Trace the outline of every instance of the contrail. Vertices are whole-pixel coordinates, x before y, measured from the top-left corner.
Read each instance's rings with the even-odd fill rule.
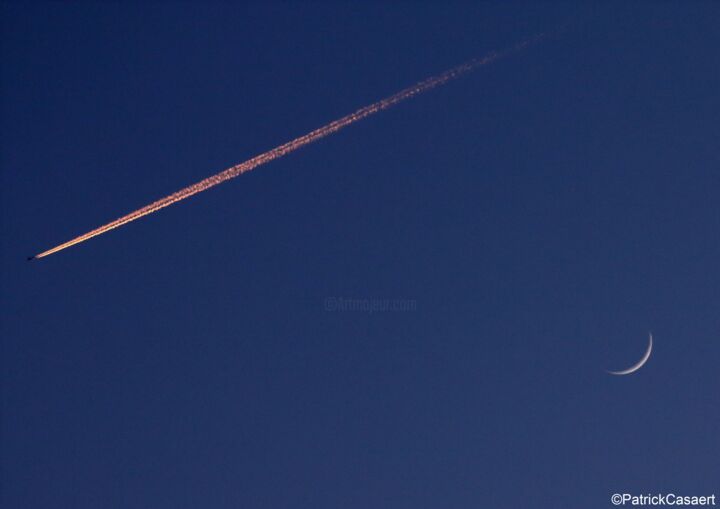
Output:
[[[119,227],[215,186],[294,151],[340,130],[362,119],[389,108],[412,97],[449,82],[479,67],[519,51],[541,40],[545,35],[541,34],[501,51],[492,52],[483,57],[474,59],[450,69],[438,75],[426,79],[397,93],[358,110],[315,130],[187,187],[73,239],[28,258],[28,260],[42,258],[80,243]]]

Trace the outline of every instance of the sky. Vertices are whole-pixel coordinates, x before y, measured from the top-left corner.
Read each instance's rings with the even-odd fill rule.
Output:
[[[9,508],[237,508],[607,508],[614,493],[720,494],[720,405],[717,365],[720,361],[720,207],[720,4],[711,2],[595,3],[566,2],[233,4],[229,3],[12,3],[2,3],[0,15],[1,329],[0,505]],[[28,264],[25,259],[457,64],[555,29],[551,37],[195,197],[72,248]],[[652,331],[655,349],[644,367],[630,376],[608,375],[640,360]]]

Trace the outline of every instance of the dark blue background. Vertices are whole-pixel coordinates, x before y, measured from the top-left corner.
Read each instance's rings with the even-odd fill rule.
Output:
[[[473,4],[210,6],[195,4],[2,4],[2,506],[10,508],[86,507],[609,508],[612,492],[673,492],[698,495],[720,492],[719,388],[720,260],[720,6],[714,2]],[[204,194],[46,259],[26,264],[24,259],[453,65],[569,22],[560,35],[400,105]],[[372,313],[325,310],[324,301],[331,298],[415,300],[416,311]],[[651,330],[656,348],[646,367],[630,377],[612,377],[603,370],[627,368],[643,354]]]

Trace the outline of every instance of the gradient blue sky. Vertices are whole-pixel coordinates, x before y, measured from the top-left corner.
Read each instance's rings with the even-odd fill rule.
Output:
[[[496,3],[469,4],[286,4],[267,5],[2,3],[1,24],[2,309],[2,506],[9,508],[518,508],[607,508],[614,492],[720,493],[720,342],[720,172],[720,4],[713,2],[641,3]],[[26,264],[25,258],[456,64],[569,22],[562,35],[488,66],[192,199],[46,259]],[[417,303],[414,311],[327,311],[327,298],[405,299]],[[612,377],[603,370],[625,368],[641,357],[652,330],[656,349],[643,370],[629,377]]]

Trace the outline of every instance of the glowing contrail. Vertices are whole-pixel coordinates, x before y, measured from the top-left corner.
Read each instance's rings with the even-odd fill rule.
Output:
[[[446,83],[476,68],[518,51],[541,40],[545,35],[541,34],[502,51],[492,52],[482,58],[477,58],[422,81],[393,95],[365,107],[295,139],[221,172],[189,186],[126,215],[66,242],[27,259],[42,258],[102,234],[116,228],[215,186],[327,136],[364,118],[391,107],[414,96]]]

